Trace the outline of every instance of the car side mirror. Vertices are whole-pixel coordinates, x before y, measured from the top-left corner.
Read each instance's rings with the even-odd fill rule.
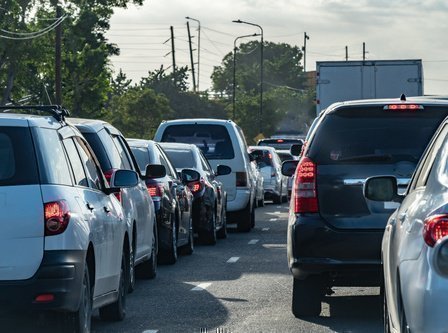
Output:
[[[166,176],[166,169],[164,165],[158,164],[149,164],[146,166],[145,177],[143,178],[148,179],[150,179],[161,178]]]
[[[303,147],[303,143],[299,144],[299,143],[297,144],[292,144],[290,148],[290,153],[294,156],[300,156]]]
[[[375,176],[367,179],[364,185],[363,191],[365,198],[374,201],[394,201],[401,202],[404,196],[398,195],[398,190],[397,179],[393,176]]]
[[[196,170],[188,169],[183,169],[181,172],[181,178],[183,183],[186,184],[191,182],[198,181],[200,178],[200,174]]]
[[[232,170],[229,166],[225,165],[218,165],[216,174],[217,176],[226,175],[230,174]]]
[[[296,169],[299,162],[298,160],[287,160],[282,163],[281,171],[283,175],[290,177],[294,175]]]
[[[111,176],[110,184],[110,188],[105,188],[104,192],[107,194],[115,193],[119,192],[121,188],[128,188],[133,187],[138,185],[139,181],[139,175],[135,171],[131,170],[126,170],[120,169],[114,171]]]

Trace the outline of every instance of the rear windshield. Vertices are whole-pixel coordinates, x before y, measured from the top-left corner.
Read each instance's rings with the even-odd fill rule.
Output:
[[[194,156],[192,151],[183,149],[177,149],[175,150],[164,148],[164,150],[166,154],[175,168],[179,169],[188,168],[196,168],[196,164]]]
[[[268,146],[272,147],[276,149],[288,149],[290,148],[292,144],[302,144],[303,142],[302,140],[298,139],[262,139],[256,144],[259,146]]]
[[[319,164],[348,164],[395,163],[399,161],[408,161],[417,163],[425,148],[440,123],[448,114],[448,109],[437,107],[426,107],[422,110],[406,111],[395,111],[385,110],[381,107],[351,108],[341,109],[334,113],[325,116],[312,138],[308,155]]]
[[[29,127],[10,127],[2,126],[0,129],[0,186],[22,185],[39,184],[38,169],[30,131]]]
[[[194,144],[202,150],[207,159],[233,159],[235,155],[230,137],[227,128],[221,125],[189,124],[187,125],[172,125],[167,127],[164,132],[161,141],[164,142],[177,142]]]

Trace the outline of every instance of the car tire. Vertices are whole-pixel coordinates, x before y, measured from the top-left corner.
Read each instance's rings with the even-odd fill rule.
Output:
[[[264,197],[261,198],[263,199],[258,200],[258,207],[264,207],[265,206]]]
[[[189,226],[189,231],[188,242],[187,244],[180,247],[179,249],[179,253],[183,255],[191,255],[194,251],[194,234],[192,222],[192,218],[190,215]]]
[[[221,216],[222,222],[222,227],[217,232],[217,238],[219,239],[223,239],[227,238],[227,215],[225,207],[224,209],[223,207]]]
[[[292,312],[296,318],[311,316],[318,316],[321,311],[321,307],[322,287],[320,283],[316,277],[311,276],[303,280],[296,279],[294,278],[293,282],[292,305]]]
[[[158,255],[157,254],[158,244],[157,225],[156,221],[154,221],[153,234],[153,241],[151,253],[151,257],[149,260],[145,261],[137,267],[137,271],[142,278],[147,279],[152,279],[156,277],[157,271],[157,259]]]
[[[135,289],[136,278],[135,273],[135,244],[136,238],[135,240],[136,235],[134,235],[133,243],[130,248],[129,255],[129,267],[128,274],[129,276],[128,293],[132,293]]]
[[[209,230],[199,230],[198,232],[199,242],[206,245],[215,245],[217,241],[216,226],[216,215],[213,208],[210,208],[211,212],[211,218],[209,224]]]
[[[170,245],[169,249],[163,251],[163,252],[159,253],[159,262],[163,264],[167,264],[172,265],[176,263],[177,259],[177,227],[175,217],[173,213],[170,218],[171,228],[170,237],[169,242],[170,240]]]
[[[252,209],[251,216],[251,228],[254,228],[255,226],[255,209]],[[256,200],[255,198],[253,207],[255,207],[255,204]]]
[[[237,230],[240,232],[249,232],[251,229],[253,210],[254,210],[251,206],[251,202],[249,201],[246,206],[237,216],[238,219],[237,224]]]
[[[104,306],[99,309],[99,315],[102,320],[113,321],[121,321],[125,318],[126,314],[126,298],[128,282],[127,276],[127,259],[129,255],[123,251],[122,255],[121,264],[119,284],[118,293],[118,297],[116,301],[108,305]]]
[[[90,333],[91,329],[92,303],[93,303],[92,296],[92,288],[90,284],[90,277],[89,270],[87,262],[85,263],[84,272],[80,301],[80,305],[78,310],[76,312],[68,314],[68,319],[73,329],[69,330],[72,332],[79,333]]]

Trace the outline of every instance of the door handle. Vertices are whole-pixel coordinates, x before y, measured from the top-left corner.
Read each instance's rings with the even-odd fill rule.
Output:
[[[87,202],[86,205],[87,208],[91,211],[95,210],[94,209],[94,206]]]
[[[104,205],[104,210],[106,213],[110,213],[111,211],[109,207],[105,206]]]

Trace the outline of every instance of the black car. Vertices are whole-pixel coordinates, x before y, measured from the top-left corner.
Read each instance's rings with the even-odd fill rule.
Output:
[[[191,144],[173,143],[160,143],[160,144],[176,168],[178,172],[185,168],[196,170],[200,175],[200,179],[188,184],[194,196],[193,207],[193,230],[198,233],[199,242],[206,244],[214,245],[217,238],[223,238],[227,237],[226,219],[226,204],[227,198],[221,182],[217,180],[217,176],[222,175],[226,175],[231,172],[231,168],[223,165],[218,165],[216,174],[212,168],[200,149],[196,146]]]
[[[335,286],[379,286],[381,282],[381,242],[387,219],[397,206],[392,202],[384,203],[364,199],[363,186],[367,178],[377,175],[394,175],[402,188],[406,187],[425,148],[438,126],[448,114],[448,103],[441,101],[414,98],[411,102],[403,96],[399,99],[353,101],[334,104],[325,110],[305,144],[300,160],[283,162],[282,171],[285,175],[294,175],[287,241],[288,265],[294,277],[292,307],[295,316],[318,315],[321,310],[321,298]]]
[[[192,209],[193,195],[189,187],[184,184],[173,166],[163,150],[158,143],[150,140],[146,140],[126,139],[136,159],[142,173],[146,173],[147,165],[164,165],[166,172],[165,177],[152,179],[147,176],[146,185],[154,203],[158,229],[159,262],[170,264],[174,264],[177,260],[177,249],[183,254],[193,254],[193,240]]]

